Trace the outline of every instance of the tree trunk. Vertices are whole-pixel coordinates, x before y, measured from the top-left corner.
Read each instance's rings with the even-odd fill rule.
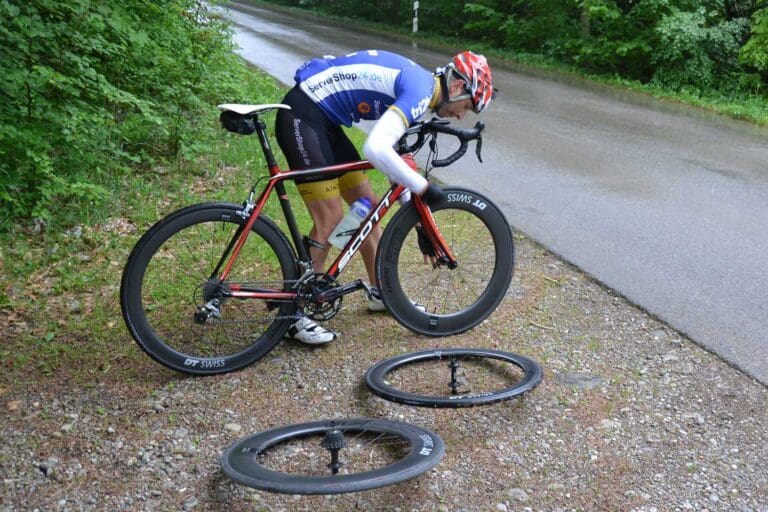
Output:
[[[589,39],[591,35],[590,32],[590,0],[585,0],[581,3],[580,12],[580,27],[581,37],[584,39]]]

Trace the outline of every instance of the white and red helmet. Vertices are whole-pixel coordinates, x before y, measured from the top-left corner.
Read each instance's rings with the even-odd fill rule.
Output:
[[[446,68],[463,79],[467,90],[467,95],[462,95],[461,98],[471,98],[476,113],[482,112],[488,105],[495,95],[496,90],[493,86],[492,75],[490,68],[485,57],[474,53],[470,51],[465,51],[456,55]]]

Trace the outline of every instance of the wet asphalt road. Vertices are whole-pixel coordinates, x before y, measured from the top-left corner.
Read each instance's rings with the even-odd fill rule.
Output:
[[[747,373],[768,385],[768,130],[641,97],[495,67],[493,76],[501,93],[482,118],[486,123],[482,165],[471,155],[436,173],[443,182],[470,186],[490,196],[504,210],[511,224],[683,333]],[[237,25],[236,39],[245,58],[285,83],[292,83],[293,72],[305,59],[324,54],[338,55],[359,49],[386,49],[407,55],[429,69],[446,63],[451,55],[313,20],[301,19],[233,2],[228,13]],[[472,125],[479,118],[469,115],[463,124]]]

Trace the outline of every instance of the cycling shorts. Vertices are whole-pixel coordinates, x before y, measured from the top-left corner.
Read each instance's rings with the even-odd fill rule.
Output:
[[[275,133],[279,145],[287,160],[289,168],[293,170],[322,167],[361,160],[359,153],[340,126],[332,122],[322,110],[304,93],[297,87],[293,87],[281,102],[291,106],[291,110],[281,109],[277,112]],[[314,200],[338,197],[344,191],[367,181],[364,170],[335,175],[310,176],[296,179],[297,187],[305,202]]]

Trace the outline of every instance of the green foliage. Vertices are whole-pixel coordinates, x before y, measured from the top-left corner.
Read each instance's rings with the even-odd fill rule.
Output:
[[[740,62],[753,68],[762,75],[765,83],[768,83],[768,6],[755,12],[752,18],[751,33],[749,39],[740,51]]]
[[[147,228],[172,210],[194,203],[219,200],[240,203],[257,177],[266,174],[266,166],[256,137],[244,137],[227,132],[219,126],[216,105],[212,102],[196,114],[200,145],[196,148],[195,159],[182,165],[156,165],[151,172],[123,173],[104,187],[110,195],[102,199],[111,207],[96,219],[83,217],[65,229],[0,233],[0,308],[8,320],[0,350],[0,363],[6,375],[36,375],[40,372],[71,372],[82,376],[121,371],[128,367],[142,367],[146,358],[136,350],[120,318],[120,308],[115,284],[132,247]],[[274,102],[287,92],[269,78],[248,68],[242,61],[236,60],[227,70],[239,88],[215,100],[222,102]],[[305,230],[312,223],[305,208],[296,208],[296,214]],[[276,216],[280,204],[274,199],[267,204],[269,215]],[[288,187],[293,201],[301,203],[296,187]]]
[[[63,215],[75,215],[86,205],[100,205],[108,195],[117,177],[131,169],[148,169],[166,158],[195,157],[193,144],[200,132],[199,112],[232,94],[239,87],[231,71],[235,60],[227,27],[198,0],[125,0],[121,2],[93,2],[89,0],[0,0],[0,73],[5,78],[0,84],[0,200],[0,226],[5,228],[19,217],[35,217],[60,222]]]
[[[656,28],[660,40],[660,44],[654,57],[657,66],[654,79],[666,85],[678,88],[688,83],[694,83],[708,87],[712,86],[713,62],[707,54],[704,45],[707,39],[708,33],[706,26],[706,11],[702,8],[692,12],[685,12],[676,10],[669,15],[664,17]]]
[[[659,46],[653,57],[656,65],[655,80],[669,87],[680,89],[686,86],[693,86],[701,89],[724,88],[733,84],[732,77],[738,70],[738,59],[741,43],[749,26],[745,17],[730,20],[718,19],[715,12],[709,12],[702,6],[696,10],[688,12],[676,10],[662,19],[656,28],[660,41]]]

